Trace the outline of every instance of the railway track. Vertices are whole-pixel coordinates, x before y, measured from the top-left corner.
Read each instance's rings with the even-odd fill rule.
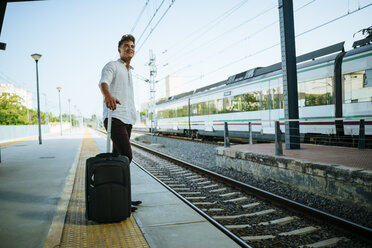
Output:
[[[151,136],[157,136],[161,137],[174,139],[187,141],[199,143],[215,145],[222,146],[224,145],[223,137],[196,138],[192,138],[184,136],[171,135],[171,134],[166,135],[162,134],[154,135],[151,133],[144,131],[142,131],[134,130],[133,133],[141,134],[150,137],[151,140]],[[248,139],[232,137],[229,137],[229,139],[230,145],[239,144],[249,144],[249,140]],[[253,143],[257,143],[259,141],[254,140]]]
[[[362,226],[271,193],[220,175],[178,159],[151,149],[133,141],[133,149],[135,160],[140,166],[192,207],[237,242],[243,247],[330,247],[334,246],[341,247],[371,247],[372,241],[372,229]]]

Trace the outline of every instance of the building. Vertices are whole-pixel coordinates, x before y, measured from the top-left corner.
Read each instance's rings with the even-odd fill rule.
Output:
[[[184,92],[183,85],[183,79],[181,76],[173,75],[168,75],[165,80],[166,94],[166,98],[179,94]]]
[[[15,94],[22,98],[23,99],[22,104],[23,105],[27,108],[30,109],[32,109],[32,93],[27,91],[28,90],[20,88],[16,88],[11,84],[0,84],[0,96],[2,93],[6,93]]]

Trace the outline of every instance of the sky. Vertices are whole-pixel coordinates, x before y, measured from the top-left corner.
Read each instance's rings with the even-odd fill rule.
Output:
[[[278,0],[87,0],[48,0],[43,1],[8,3],[0,38],[0,42],[7,43],[6,51],[0,49],[0,84],[9,83],[19,88],[24,88],[33,93],[33,105],[36,109],[36,81],[35,62],[30,55],[34,53],[42,54],[39,64],[40,103],[42,112],[52,112],[56,117],[59,112],[57,87],[62,87],[61,94],[62,113],[80,114],[89,118],[93,115],[102,116],[102,97],[98,84],[103,66],[110,61],[118,59],[117,44],[123,34],[132,33],[136,38],[136,53],[130,64],[134,67],[134,74],[136,109],[140,109],[142,103],[148,101],[150,96],[150,85],[142,79],[149,79],[149,50],[155,55],[157,71],[156,82],[156,100],[165,96],[165,76],[174,75],[182,78],[183,86],[179,90],[188,91],[224,80],[233,75],[251,68],[267,66],[279,62],[281,58],[280,44]],[[345,40],[345,50],[351,50],[354,41],[365,37],[357,31],[371,26],[372,0],[294,0],[294,12],[296,43],[296,54],[301,55]],[[70,108],[67,99],[71,99]]]

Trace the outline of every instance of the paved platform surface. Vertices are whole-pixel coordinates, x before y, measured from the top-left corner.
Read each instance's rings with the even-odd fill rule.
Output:
[[[54,216],[59,199],[62,192],[71,167],[78,153],[83,133],[82,130],[76,129],[71,134],[60,136],[59,134],[43,137],[43,144],[39,146],[37,138],[1,147],[2,162],[0,164],[0,247],[8,248],[19,247],[43,247],[44,241]]]
[[[85,158],[100,152],[104,152],[106,143],[104,137],[95,131],[91,131],[92,137],[83,139],[84,130],[80,129],[63,136],[51,135],[43,139],[43,144],[39,145],[36,139],[16,143],[2,147],[2,162],[0,168],[0,247],[55,247],[56,241],[63,247],[156,247],[160,248],[207,247],[239,247],[236,243],[227,237],[220,231],[194,211],[137,166],[131,164],[132,192],[132,199],[143,201],[136,212],[128,219],[119,223],[101,225],[96,223],[88,222],[84,219],[85,200],[83,187],[84,179]],[[84,142],[90,139],[89,147],[84,147]],[[68,206],[68,211],[64,210],[61,205]],[[70,201],[69,194],[69,190],[73,197]]]
[[[230,248],[241,247],[233,241],[206,220],[154,179],[138,167],[131,163],[132,200],[140,200],[144,203],[138,206],[138,210],[133,215],[151,248],[189,248],[193,247],[204,248]],[[106,148],[106,141],[102,135],[92,133],[99,149],[104,152]]]
[[[340,165],[357,169],[372,170],[372,150],[370,149],[360,150],[356,148],[329,146],[306,144],[301,144],[301,149],[295,150],[285,150],[285,144],[283,144],[283,155],[286,157],[296,159],[305,160],[313,162],[319,162],[329,164],[333,164]],[[235,145],[230,147],[238,150],[264,154],[271,155],[275,155],[275,143],[266,143],[264,144],[242,145]]]

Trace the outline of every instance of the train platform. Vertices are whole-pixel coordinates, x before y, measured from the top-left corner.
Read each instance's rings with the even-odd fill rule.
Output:
[[[339,165],[356,169],[363,170],[367,170],[372,171],[372,150],[370,149],[359,150],[358,148],[341,147],[337,146],[331,146],[308,144],[301,144],[301,148],[296,150],[286,150],[283,143],[283,156],[289,158],[300,160],[304,160],[317,163],[321,163],[333,165]],[[275,155],[275,143],[263,143],[265,144],[243,145],[235,145],[234,149],[251,152],[265,154],[273,156]]]
[[[143,202],[130,218],[118,223],[104,224],[98,224],[85,219],[84,171],[86,158],[93,156],[105,150],[105,139],[98,132],[78,129],[63,136],[51,135],[43,139],[43,145],[39,145],[37,139],[2,146],[2,162],[0,166],[0,231],[1,247],[152,247],[239,247],[238,245],[184,203],[137,166],[131,164],[132,198]]]
[[[279,156],[275,155],[275,143],[264,143],[266,144],[236,145],[227,148],[221,147],[217,148],[216,165],[222,167],[250,173],[264,180],[269,178],[279,182],[291,185],[299,189],[304,191],[321,195],[331,199],[335,199],[368,207],[372,207],[372,150],[368,149],[360,150],[356,148],[341,147],[306,144],[301,144],[301,149],[293,150],[287,150],[283,148],[283,155]]]

